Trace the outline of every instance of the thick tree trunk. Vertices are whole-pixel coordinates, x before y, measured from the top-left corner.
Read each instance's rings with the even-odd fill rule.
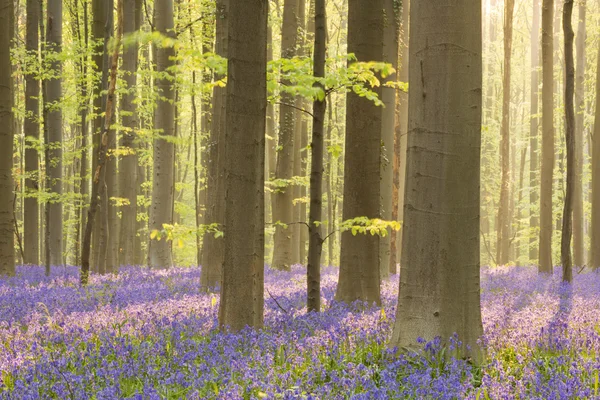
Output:
[[[403,247],[397,315],[390,345],[402,348],[418,347],[417,338],[431,340],[439,336],[445,341],[456,333],[463,344],[463,351],[477,364],[482,362],[483,355],[477,342],[483,332],[481,318],[479,273],[480,231],[480,158],[482,101],[481,54],[481,1],[453,0],[439,0],[435,2],[412,2],[411,7],[410,35],[409,122]]]
[[[13,193],[14,189],[12,172],[13,164],[13,141],[14,137],[12,108],[13,104],[13,85],[11,73],[12,71],[10,55],[14,33],[14,5],[12,0],[0,0],[0,7],[0,55],[0,185],[0,276],[5,275],[13,276],[15,273],[14,232]]]
[[[213,92],[213,109],[208,160],[207,185],[207,223],[219,223],[219,229],[223,229],[226,205],[225,200],[225,155],[226,103],[227,89],[215,85]],[[202,260],[201,287],[206,288],[214,288],[220,283],[224,256],[224,243],[222,238],[215,238],[214,234],[209,233],[204,236],[204,248]],[[219,0],[217,4],[217,10],[215,52],[225,58],[228,54],[228,30],[230,6],[229,0]],[[215,80],[224,78],[216,75]]]
[[[25,74],[25,100],[26,116],[24,120],[24,130],[26,138],[25,159],[25,171],[28,175],[25,181],[25,193],[32,196],[39,191],[39,160],[36,148],[39,140],[39,82],[34,74]],[[23,230],[24,252],[24,264],[38,265],[39,261],[39,204],[36,196],[24,198],[24,217]],[[26,48],[29,55],[38,55],[39,33],[38,35],[40,5],[38,0],[27,0],[26,31]]]
[[[574,101],[575,69],[573,49],[574,33],[572,27],[572,21],[573,0],[566,0],[564,4],[563,13],[564,46],[565,66],[565,89],[564,96],[566,128],[565,133],[567,157],[566,174],[566,188],[563,212],[561,243],[561,260],[563,271],[563,281],[571,282],[573,277],[572,272],[571,245],[572,233],[573,203],[575,172],[575,116]]]
[[[232,0],[229,15],[228,82],[227,89],[226,162],[226,188],[225,233],[224,237],[225,249],[219,318],[219,326],[227,326],[236,331],[248,326],[259,328],[263,325],[264,287],[264,161],[266,102],[266,40],[268,0]]]
[[[539,252],[539,272],[552,273],[553,269],[552,258],[552,234],[553,230],[552,197],[553,172],[554,164],[554,129],[553,112],[554,108],[553,97],[553,87],[554,83],[553,68],[553,0],[542,0],[542,127],[541,185],[540,194],[540,229]]]
[[[591,233],[590,254],[591,258],[590,263],[592,269],[596,271],[600,268],[600,101],[596,101],[595,112],[595,116],[592,146],[592,192],[591,207],[592,211],[591,222]],[[599,47],[597,60],[596,79],[596,85],[595,89],[596,99],[600,99],[600,47]]]
[[[507,264],[509,260],[510,228],[511,224],[509,209],[511,176],[510,171],[510,110],[511,76],[512,40],[513,26],[514,0],[506,0],[504,12],[504,57],[503,80],[502,120],[501,129],[501,171],[502,169],[500,200],[498,216],[497,235],[497,253],[496,260],[499,265]]]
[[[47,173],[50,179],[50,186],[48,190],[54,196],[48,205],[49,210],[47,223],[50,229],[48,246],[50,251],[50,265],[63,265],[63,234],[62,229],[63,225],[62,204],[62,171],[63,167],[62,160],[62,113],[61,108],[56,106],[62,99],[62,66],[60,60],[55,60],[50,63],[53,75],[47,82],[47,104],[51,106],[47,114],[48,143],[49,167]],[[57,53],[61,51],[62,43],[62,0],[48,0],[46,44],[49,50]]]
[[[326,102],[316,99],[313,104],[313,127],[311,147],[310,201],[309,218],[309,243],[307,273],[307,305],[308,311],[320,312],[320,270],[323,239],[321,234],[322,204],[324,140],[324,122],[326,114]],[[326,13],[325,0],[315,0],[315,29],[314,52],[314,77],[325,77],[326,33]],[[316,85],[323,90],[325,89],[321,84]]]
[[[295,139],[295,123],[296,111],[292,106],[296,102],[293,96],[283,92],[281,96],[280,113],[279,146],[275,179],[288,180],[292,178],[294,169]],[[285,0],[282,27],[282,47],[281,54],[282,58],[291,58],[295,55],[298,38],[298,20],[297,16],[298,0]],[[284,226],[277,224],[275,229],[272,267],[281,270],[289,270],[293,261],[292,243],[292,232],[295,225]],[[294,187],[290,183],[273,193],[273,222],[287,224],[299,221],[293,221],[293,208],[292,203],[294,191]],[[284,86],[290,82],[283,82]]]
[[[347,94],[346,134],[343,202],[343,221],[359,217],[380,218],[380,181],[382,112],[372,101],[351,92]],[[359,300],[380,304],[379,235],[353,235],[350,231],[342,232],[340,270],[336,299],[349,303]],[[354,53],[359,61],[375,61],[383,59],[384,14],[380,11],[384,8],[384,0],[377,0],[367,3],[360,0],[349,0],[348,53]],[[381,96],[381,88],[373,90]]]
[[[539,0],[533,0],[533,18],[531,32],[531,89],[530,112],[530,168],[529,175],[530,193],[529,197],[530,203],[530,220],[529,225],[530,229],[529,252],[529,258],[531,263],[536,263],[538,259],[539,251],[538,241],[535,237],[539,228],[539,212],[537,209],[539,198],[539,162],[538,151],[539,129],[539,72],[538,72],[540,57],[539,59],[540,18]]]
[[[131,265],[135,264],[134,253],[136,232],[137,206],[137,196],[136,189],[138,162],[137,153],[136,132],[138,125],[137,108],[135,102],[137,79],[138,49],[137,43],[128,46],[124,48],[122,67],[127,91],[122,97],[121,109],[122,121],[122,132],[120,144],[121,156],[119,171],[119,181],[120,197],[126,200],[121,208],[121,219],[119,239],[119,265]],[[124,35],[131,35],[139,29],[141,14],[136,0],[123,0],[124,23],[123,28]]]
[[[573,264],[576,266],[581,266],[585,264],[584,248],[584,210],[583,197],[584,127],[585,99],[584,95],[585,79],[585,66],[586,62],[585,51],[586,30],[585,26],[586,12],[586,4],[585,0],[581,0],[578,4],[578,24],[576,42],[576,56],[577,62],[575,88],[575,132],[574,136],[575,168],[573,187],[574,191],[573,196]]]
[[[154,162],[153,166],[152,197],[150,209],[150,219],[149,230],[154,231],[162,231],[165,224],[173,224],[174,182],[174,166],[175,162],[174,145],[170,139],[174,137],[174,90],[172,81],[165,76],[174,65],[175,50],[171,47],[158,47],[156,53],[156,65],[159,76],[156,80],[155,89],[160,95],[155,112],[154,127],[160,137],[156,137],[154,141],[153,158]],[[164,238],[160,240],[150,240],[148,254],[148,265],[152,268],[169,268],[172,264],[172,252],[171,243]],[[174,38],[173,5],[172,0],[156,0],[155,5],[155,29],[163,35]]]
[[[381,203],[381,219],[386,220],[392,220],[394,169],[394,147],[396,88],[384,87],[382,91],[382,100],[384,104],[382,111],[381,135],[382,153],[380,189]],[[396,69],[398,65],[399,16],[396,6],[397,0],[384,0],[384,11],[385,17],[383,38],[383,61],[391,64]],[[391,235],[380,238],[379,258],[380,262],[380,274],[382,279],[389,276],[391,252]],[[396,73],[386,77],[386,81],[396,81]]]

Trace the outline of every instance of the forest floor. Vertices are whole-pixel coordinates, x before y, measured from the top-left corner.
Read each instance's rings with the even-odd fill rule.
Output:
[[[231,334],[216,331],[219,296],[199,291],[200,268],[184,268],[156,271],[135,267],[124,268],[119,275],[94,276],[85,290],[78,286],[78,271],[75,267],[55,268],[50,277],[43,276],[43,267],[20,267],[16,278],[0,280],[0,399],[112,399],[121,398],[144,399],[297,399],[404,399],[408,398],[537,399],[600,398],[598,378],[600,367],[600,274],[586,273],[577,275],[573,287],[560,285],[558,270],[552,278],[538,276],[534,268],[484,268],[482,275],[482,309],[488,360],[482,368],[474,368],[463,360],[447,359],[438,342],[428,343],[423,354],[402,354],[387,347],[395,314],[398,275],[385,281],[382,288],[383,307],[347,306],[333,302],[338,269],[325,267],[322,279],[323,313],[306,314],[304,268],[296,265],[290,273],[266,270],[265,329]]]

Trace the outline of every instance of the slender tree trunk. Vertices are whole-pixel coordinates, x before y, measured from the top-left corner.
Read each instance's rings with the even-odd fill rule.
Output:
[[[313,104],[313,127],[311,147],[310,203],[309,216],[309,245],[307,271],[307,305],[308,311],[320,312],[320,273],[321,257],[323,241],[320,224],[322,217],[322,192],[324,144],[324,122],[326,114],[326,101],[316,99]],[[325,0],[315,0],[315,30],[314,53],[314,77],[325,77],[326,29],[326,13]],[[322,90],[326,89],[320,84],[316,84]]]
[[[479,266],[480,248],[480,158],[482,102],[481,54],[482,50],[481,29],[481,1],[439,0],[434,2],[412,2],[410,20],[409,134],[408,143],[403,247],[397,315],[390,345],[400,348],[418,347],[417,339],[422,338],[428,341],[438,337],[445,341],[455,334],[461,339],[464,352],[478,365],[484,359],[478,341],[483,333],[480,306]]]
[[[573,183],[574,188],[573,199],[573,264],[576,266],[581,266],[585,264],[584,248],[584,215],[583,192],[583,173],[584,151],[584,124],[585,102],[584,92],[585,82],[585,66],[586,62],[585,51],[586,30],[585,26],[586,12],[586,4],[585,0],[581,0],[578,4],[578,24],[576,42],[576,53],[577,63],[575,87],[575,121],[574,148],[575,154],[575,177]]]
[[[510,175],[510,110],[511,76],[512,40],[514,5],[514,0],[506,0],[504,12],[504,47],[503,90],[502,113],[501,136],[501,166],[502,172],[501,183],[500,202],[498,215],[497,238],[497,253],[496,260],[498,264],[503,265],[508,263],[509,259],[510,229],[511,222],[509,210],[511,173]]]
[[[12,72],[10,54],[14,33],[14,4],[12,0],[0,0],[0,50],[0,158],[0,276],[7,275],[11,276],[15,274],[14,231],[14,219],[13,206],[14,198],[13,193],[14,189],[12,172],[13,164],[13,141],[14,137],[12,108],[13,104],[13,85],[11,73]]]
[[[399,133],[397,139],[399,141],[397,157],[398,157],[398,194],[397,219],[403,226],[404,215],[405,177],[406,173],[406,161],[408,130],[408,111],[409,97],[407,92],[401,91],[398,93]],[[399,59],[400,67],[398,79],[402,82],[408,82],[409,58],[409,26],[410,4],[410,0],[404,0],[402,8],[402,26],[399,47]],[[396,236],[396,261],[401,263],[402,247],[401,243],[403,228]],[[396,264],[392,267],[396,270]]]
[[[347,96],[346,133],[343,205],[343,221],[359,217],[380,218],[380,176],[381,154],[381,134],[382,116],[381,109],[365,98],[351,92]],[[359,300],[380,304],[380,296],[379,237],[375,235],[353,235],[350,231],[342,232],[340,270],[336,296],[337,300],[349,303]],[[381,11],[384,7],[384,0],[375,0],[368,3],[358,0],[350,0],[348,15],[348,53],[354,53],[359,61],[383,60],[383,47],[384,17]],[[382,95],[380,89],[374,89],[377,94]]]
[[[571,249],[573,208],[574,182],[576,177],[575,170],[575,119],[574,98],[575,76],[575,69],[573,49],[574,33],[572,27],[572,22],[573,0],[566,0],[564,4],[563,13],[564,46],[565,64],[565,112],[566,128],[565,132],[567,156],[567,164],[566,189],[563,213],[563,219],[561,241],[561,261],[563,269],[563,281],[572,282],[572,268]]]
[[[121,219],[119,239],[119,265],[131,265],[135,263],[134,254],[136,231],[137,207],[137,196],[136,189],[138,162],[137,152],[136,133],[138,126],[137,108],[135,103],[137,79],[138,49],[137,42],[124,48],[122,66],[126,88],[126,92],[122,96],[121,108],[122,122],[122,132],[120,144],[121,156],[119,175],[119,181],[120,197],[126,200],[121,208]],[[138,19],[141,15],[137,9],[136,0],[123,0],[123,29],[124,35],[130,35],[137,31],[141,23]]]
[[[27,175],[25,182],[25,192],[27,196],[24,201],[24,219],[23,228],[24,250],[24,264],[38,265],[39,261],[39,206],[36,194],[39,190],[39,161],[37,149],[39,138],[39,82],[34,74],[25,74],[25,100],[26,116],[24,120],[24,130],[26,138],[25,159],[25,171]],[[39,32],[38,34],[40,5],[38,0],[27,0],[26,33],[26,48],[29,55],[38,58]]]
[[[327,152],[328,156],[327,167],[327,180],[326,184],[327,200],[327,215],[329,238],[327,239],[328,249],[328,256],[327,265],[334,265],[335,231],[335,227],[334,202],[333,185],[334,187],[334,165],[337,161],[331,152]],[[327,141],[331,146],[332,140],[333,122],[332,109],[335,104],[332,100],[332,106],[328,106]],[[333,93],[329,98],[333,98]]]
[[[542,127],[542,143],[540,205],[540,229],[539,252],[539,272],[551,274],[553,270],[552,257],[552,235],[553,229],[552,200],[552,193],[554,158],[554,129],[553,112],[554,108],[553,97],[553,86],[554,82],[553,71],[553,0],[542,0]]]
[[[49,192],[54,196],[48,205],[49,210],[47,223],[50,229],[48,246],[50,251],[50,265],[64,265],[62,250],[63,246],[63,234],[62,195],[62,172],[63,168],[62,161],[63,149],[62,136],[62,112],[59,103],[62,97],[62,66],[60,60],[54,60],[50,63],[53,76],[47,80],[47,100],[49,107],[47,118],[48,140],[46,144],[49,148],[48,154],[50,159],[48,173],[50,180]],[[62,0],[48,0],[46,41],[48,50],[59,54],[62,47]]]
[[[228,81],[227,90],[226,161],[226,199],[228,204],[225,210],[225,252],[219,316],[219,326],[227,326],[236,331],[248,326],[259,328],[263,325],[264,289],[264,161],[266,102],[266,61],[268,0],[232,0],[229,14]]]
[[[282,180],[290,180],[293,175],[293,165],[295,150],[295,116],[296,110],[289,105],[294,105],[295,100],[293,96],[283,92],[281,96],[280,113],[279,146],[276,170],[276,178]],[[298,41],[298,20],[297,16],[298,0],[285,0],[282,27],[282,58],[292,58],[295,54]],[[293,225],[285,227],[278,224],[275,229],[272,267],[281,270],[289,270],[293,261],[292,246],[292,235]],[[278,189],[273,195],[274,199],[273,222],[279,222],[286,224],[299,221],[293,221],[293,208],[292,203],[294,191],[292,184],[287,183],[285,187]],[[283,82],[285,86],[290,82]]]
[[[266,136],[266,155],[267,175],[266,180],[268,181],[275,178],[276,170],[276,159],[277,133],[275,127],[276,122],[275,107],[270,101],[267,105]],[[273,212],[274,208],[274,196],[270,191],[266,191],[265,206],[269,210],[265,214],[265,218],[269,221],[274,221],[274,216]],[[267,52],[267,63],[273,60],[273,35],[271,23],[269,23],[267,34],[267,41],[268,45]],[[266,243],[271,246],[273,245],[273,234],[266,238]],[[267,259],[271,261],[273,253],[269,254],[266,254]]]
[[[213,92],[213,110],[208,159],[207,200],[207,223],[219,223],[219,229],[223,229],[226,205],[225,200],[225,153],[226,105],[227,89],[215,85]],[[204,248],[202,261],[201,288],[213,288],[220,285],[224,255],[224,241],[220,238],[215,238],[214,234],[209,233],[204,236]],[[228,54],[228,33],[230,6],[229,0],[219,0],[217,4],[217,10],[215,52],[225,58]],[[223,76],[215,76],[215,80],[221,80]]]
[[[539,226],[539,212],[536,207],[539,201],[539,164],[538,151],[539,129],[539,73],[538,71],[540,58],[539,54],[540,24],[540,17],[539,0],[533,0],[533,19],[531,31],[531,89],[530,112],[530,169],[529,173],[530,193],[530,207],[529,258],[531,263],[537,263],[539,252],[539,247],[536,237]]]
[[[153,160],[152,199],[150,209],[150,222],[149,227],[151,231],[162,231],[165,224],[173,224],[174,182],[174,166],[175,162],[174,145],[170,139],[174,137],[174,89],[172,81],[166,77],[175,63],[173,59],[175,55],[174,47],[158,47],[156,54],[156,65],[159,76],[156,80],[155,89],[160,95],[155,112],[154,127],[159,137],[154,138]],[[150,240],[148,251],[148,265],[153,268],[169,268],[172,264],[172,251],[171,244],[165,237],[160,240]],[[156,0],[155,5],[155,30],[168,37],[174,37],[173,4],[172,0]]]
[[[380,189],[381,201],[381,216],[383,220],[392,220],[394,169],[394,146],[396,89],[385,86],[382,90],[382,100],[384,104],[382,111],[382,130],[381,135],[382,153]],[[396,70],[398,65],[398,59],[399,17],[396,6],[397,0],[384,0],[384,12],[385,16],[383,38],[383,61],[391,64]],[[379,258],[380,262],[380,274],[382,279],[389,276],[391,252],[391,235],[380,238]],[[396,81],[396,73],[386,77],[386,81]]]
[[[108,158],[109,132],[113,117],[115,94],[117,79],[117,71],[123,22],[122,13],[122,5],[121,0],[117,0],[117,31],[114,50],[111,57],[110,74],[105,113],[105,120],[100,142],[97,151],[97,166],[94,172],[90,204],[82,245],[82,262],[80,278],[81,285],[87,285],[89,280],[91,240],[92,232],[95,216],[98,206],[100,188],[104,183],[106,175],[106,165]]]

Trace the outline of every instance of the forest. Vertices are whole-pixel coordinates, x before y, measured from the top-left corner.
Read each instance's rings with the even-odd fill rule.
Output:
[[[600,1],[577,0],[0,0],[0,399],[600,399],[600,139]]]

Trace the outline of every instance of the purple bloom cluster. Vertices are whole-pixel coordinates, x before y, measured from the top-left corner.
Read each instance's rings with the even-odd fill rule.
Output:
[[[89,287],[79,288],[77,268],[57,268],[46,278],[41,267],[20,267],[16,277],[0,280],[0,399],[29,399],[48,398],[71,399],[262,399],[424,399],[505,399],[519,398],[542,399],[600,398],[598,379],[600,360],[600,275],[590,273],[577,276],[572,287],[561,285],[557,274],[552,278],[538,276],[534,269],[518,268],[484,269],[482,276],[482,307],[485,335],[482,340],[487,350],[487,364],[477,369],[466,361],[446,356],[453,349],[445,348],[441,339],[426,344],[421,354],[407,354],[387,347],[394,319],[398,284],[397,275],[382,284],[383,307],[373,307],[366,304],[343,305],[333,301],[338,269],[325,268],[322,278],[323,313],[306,314],[304,269],[298,265],[290,273],[266,270],[265,329],[258,331],[248,329],[236,334],[216,330],[219,296],[199,290],[200,268],[179,268],[155,271],[137,267],[123,268],[118,275],[92,276]],[[456,345],[459,338],[451,338],[450,347]]]

